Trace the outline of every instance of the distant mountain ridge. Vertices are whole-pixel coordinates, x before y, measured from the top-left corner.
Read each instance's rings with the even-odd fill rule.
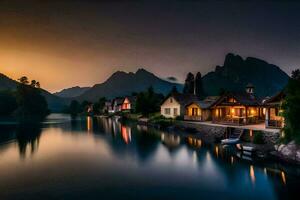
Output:
[[[100,84],[96,84],[91,88],[75,99],[82,101],[84,100],[95,101],[101,97],[112,98],[120,96],[130,95],[134,92],[139,92],[144,91],[151,86],[153,87],[155,92],[161,93],[165,95],[169,93],[175,85],[179,91],[182,90],[183,86],[182,84],[174,83],[164,80],[158,77],[144,69],[138,69],[135,73],[131,72],[127,73],[122,71],[118,71],[113,74],[104,82]]]
[[[92,87],[82,87],[76,86],[74,87],[73,87],[61,90],[61,91],[54,93],[53,94],[60,97],[65,98],[71,98],[76,97],[81,95],[86,91]]]
[[[68,99],[64,99],[54,95],[43,89],[41,89],[41,94],[46,98],[48,105],[49,109],[53,112],[57,112],[62,110],[64,106],[68,104],[69,102],[69,100]],[[15,90],[16,88],[19,83],[16,81],[10,78],[5,75],[0,73],[0,90]]]
[[[234,91],[242,91],[248,83],[252,83],[255,87],[255,95],[262,97],[269,96],[273,95],[284,88],[288,82],[289,76],[276,65],[270,64],[263,60],[251,57],[244,59],[241,56],[230,53],[226,55],[225,60],[223,66],[216,66],[215,71],[209,73],[205,75],[202,79],[204,90],[207,95],[218,95],[221,89],[229,90]]]

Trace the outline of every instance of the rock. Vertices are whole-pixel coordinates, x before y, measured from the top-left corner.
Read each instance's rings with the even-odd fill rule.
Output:
[[[293,141],[286,145],[282,144],[278,146],[277,153],[277,157],[281,158],[282,160],[289,161],[300,164],[300,146],[298,145]]]
[[[300,162],[300,150],[298,148],[298,151],[296,153],[296,160],[299,164]]]

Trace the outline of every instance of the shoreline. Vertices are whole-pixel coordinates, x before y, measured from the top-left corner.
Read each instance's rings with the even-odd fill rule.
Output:
[[[163,127],[158,123],[153,122],[148,119],[150,118],[143,118],[141,120],[134,118],[130,118],[130,115],[127,115],[125,120],[133,121],[140,125],[144,125],[158,129],[170,131],[172,130],[179,131],[192,131],[191,135],[200,137],[207,142],[213,143],[219,143],[222,139],[226,139],[226,129],[244,129],[243,137],[241,139],[241,144],[244,145],[254,147],[259,154],[278,162],[300,166],[300,146],[293,143],[293,141],[288,144],[279,143],[280,141],[280,129],[264,129],[258,128],[254,126],[234,126],[218,124],[214,124],[206,122],[200,122],[186,121],[173,119],[171,124],[167,127]],[[262,132],[265,140],[267,140],[267,142],[263,144],[257,144],[253,143],[253,135],[251,141],[245,141],[245,135],[249,134],[249,130]],[[294,145],[292,150],[286,149],[291,146],[290,143]],[[121,120],[125,118],[119,116]],[[285,152],[285,153],[280,150],[285,149]]]

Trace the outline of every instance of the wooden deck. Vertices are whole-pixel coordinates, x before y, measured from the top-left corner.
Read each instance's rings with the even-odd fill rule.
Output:
[[[184,120],[191,121],[202,121],[202,116],[194,116],[184,115]]]

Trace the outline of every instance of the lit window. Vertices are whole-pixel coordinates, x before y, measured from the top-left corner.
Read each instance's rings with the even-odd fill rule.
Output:
[[[174,116],[177,116],[178,114],[178,109],[176,108],[174,108]]]
[[[165,113],[166,115],[170,115],[170,108],[165,108]]]

